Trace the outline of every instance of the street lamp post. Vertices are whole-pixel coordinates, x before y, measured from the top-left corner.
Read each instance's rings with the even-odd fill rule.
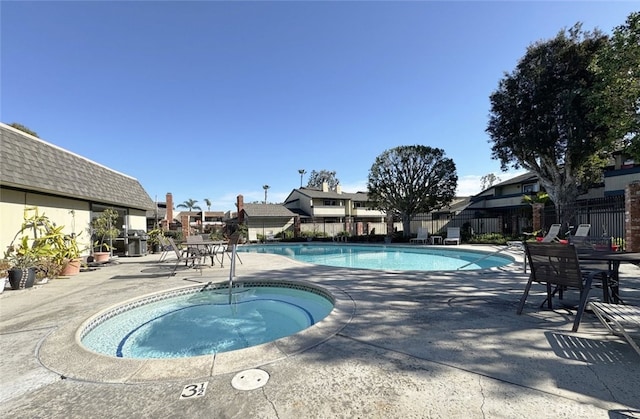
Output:
[[[299,169],[298,172],[300,175],[300,186],[302,189],[303,179],[303,175],[307,173],[305,169]]]

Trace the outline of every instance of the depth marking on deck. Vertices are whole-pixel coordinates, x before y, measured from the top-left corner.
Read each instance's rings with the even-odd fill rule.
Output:
[[[204,396],[209,382],[200,382],[202,383],[197,383],[186,385],[183,389],[180,395],[180,400],[187,399],[191,399]]]

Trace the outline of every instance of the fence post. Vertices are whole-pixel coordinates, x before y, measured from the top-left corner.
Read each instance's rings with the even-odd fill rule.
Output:
[[[626,186],[625,191],[625,236],[626,241],[625,246],[625,251],[636,252],[640,252],[640,181],[636,181]]]

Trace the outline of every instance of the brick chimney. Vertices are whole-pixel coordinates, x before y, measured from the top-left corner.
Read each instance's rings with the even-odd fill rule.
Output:
[[[173,222],[173,204],[172,193],[167,193],[166,196],[166,216],[167,224],[169,224]]]
[[[237,204],[236,202],[237,209],[238,223],[241,224],[244,222],[244,215],[243,210],[244,206],[243,199],[243,195],[238,195],[237,198]]]

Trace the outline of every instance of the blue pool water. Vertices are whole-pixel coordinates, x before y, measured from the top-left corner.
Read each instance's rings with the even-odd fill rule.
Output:
[[[93,351],[116,357],[129,358],[177,358],[219,353],[254,346],[294,334],[309,327],[327,316],[333,308],[333,303],[326,297],[317,293],[293,288],[266,286],[234,289],[231,305],[227,288],[223,288],[175,296],[139,305],[129,309],[116,309],[118,314],[109,316],[94,327],[81,339],[84,346]]]
[[[404,246],[321,244],[307,243],[305,244],[273,244],[241,246],[237,251],[242,252],[265,253],[288,256],[293,259],[314,264],[349,268],[399,271],[410,270],[437,271],[483,269],[502,266],[515,262],[512,257],[504,255],[492,255],[488,252],[438,247]]]

